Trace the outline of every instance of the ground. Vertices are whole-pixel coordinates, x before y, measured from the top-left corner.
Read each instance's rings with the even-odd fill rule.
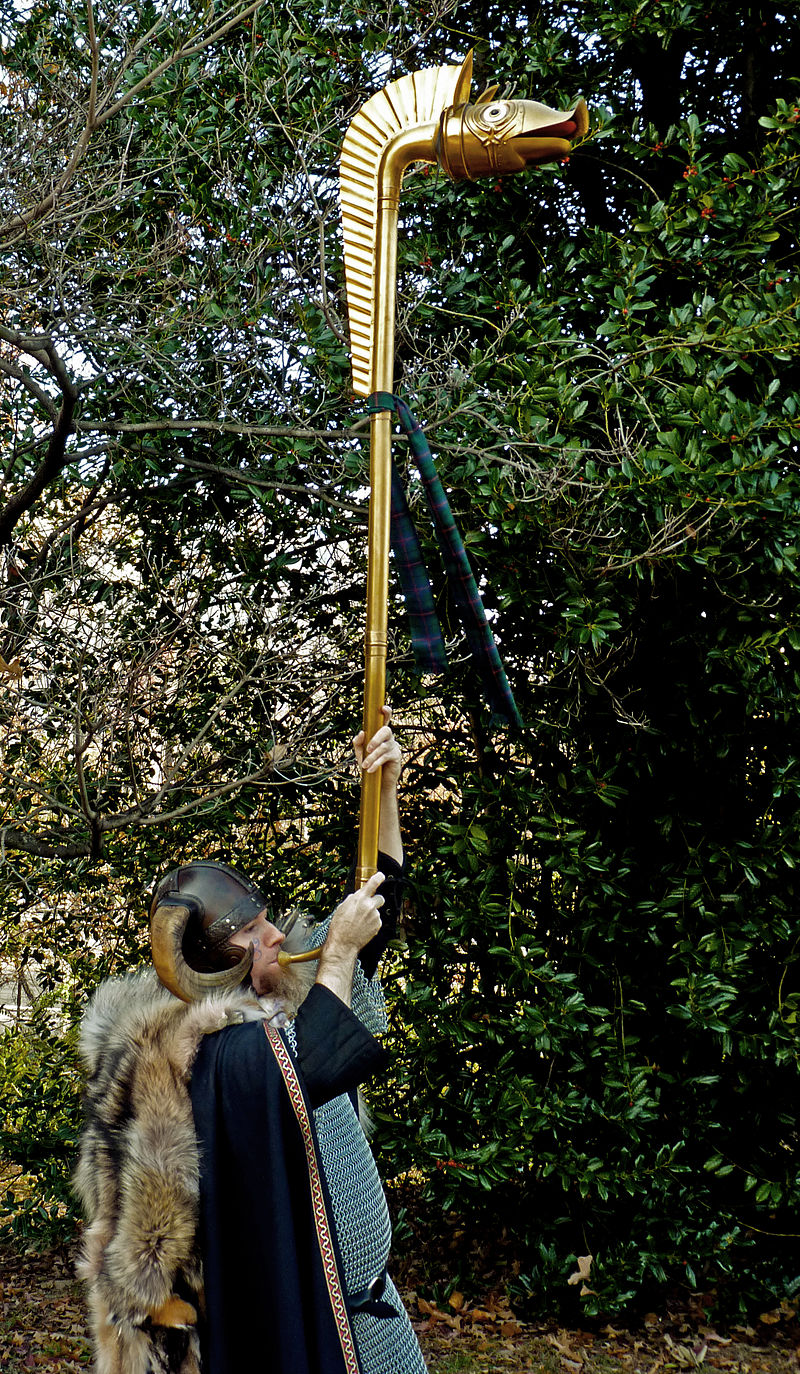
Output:
[[[790,1309],[763,1313],[753,1326],[736,1325],[724,1332],[707,1325],[701,1306],[646,1314],[637,1330],[600,1323],[596,1329],[565,1330],[554,1325],[521,1323],[499,1296],[487,1294],[481,1304],[471,1304],[453,1292],[444,1311],[419,1292],[408,1290],[404,1293],[432,1374],[510,1374],[517,1371],[539,1371],[543,1374],[656,1374],[695,1370],[733,1371],[737,1374],[800,1374],[800,1326]],[[82,1290],[74,1276],[74,1253],[68,1250],[23,1255],[13,1249],[0,1248],[0,1369],[5,1374],[24,1374],[31,1370],[63,1374],[87,1369],[91,1362]]]

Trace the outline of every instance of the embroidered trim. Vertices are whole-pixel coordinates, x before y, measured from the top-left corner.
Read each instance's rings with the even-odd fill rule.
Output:
[[[331,1227],[326,1208],[319,1162],[314,1143],[312,1124],[293,1061],[281,1035],[265,1023],[264,1030],[281,1072],[301,1131],[306,1155],[316,1233],[330,1302],[341,1346],[347,1374],[361,1374],[335,1256]]]

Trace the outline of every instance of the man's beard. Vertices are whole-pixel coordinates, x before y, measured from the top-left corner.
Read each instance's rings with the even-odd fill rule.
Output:
[[[317,969],[317,961],[288,965],[282,968],[273,988],[264,996],[278,1000],[289,1019],[293,1019],[315,982]]]
[[[289,1020],[293,1019],[308,994],[316,979],[317,961],[313,960],[281,966],[272,988],[263,997],[277,999]],[[294,954],[304,952],[308,938],[308,930],[304,921],[297,919],[290,924],[282,947],[287,953]]]

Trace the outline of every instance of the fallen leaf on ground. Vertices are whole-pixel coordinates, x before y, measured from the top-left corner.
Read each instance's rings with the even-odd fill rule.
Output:
[[[577,1261],[578,1269],[568,1277],[567,1281],[568,1285],[575,1285],[579,1283],[584,1283],[590,1276],[590,1272],[593,1260],[592,1254],[584,1256],[578,1256]]]

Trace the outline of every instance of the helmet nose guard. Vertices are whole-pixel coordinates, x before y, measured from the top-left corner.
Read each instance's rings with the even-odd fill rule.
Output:
[[[227,947],[232,935],[255,918],[270,902],[257,886],[228,865],[211,861],[197,861],[171,870],[158,884],[150,908],[151,942],[153,962],[161,982],[175,995],[187,1002],[197,1001],[216,992],[232,990],[243,982],[252,968],[252,953],[249,949],[231,966],[204,973],[191,966],[183,949],[190,929],[195,952],[226,962],[234,955]]]

